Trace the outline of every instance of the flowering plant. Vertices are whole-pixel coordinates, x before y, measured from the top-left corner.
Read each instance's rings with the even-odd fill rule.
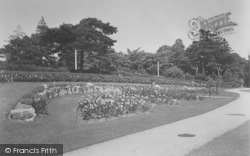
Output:
[[[80,112],[80,115],[83,120],[95,119],[115,117],[127,114],[141,113],[147,111],[151,105],[158,104],[178,104],[180,99],[190,99],[190,96],[192,96],[194,100],[198,98],[196,97],[207,92],[207,89],[204,87],[190,87],[172,86],[152,88],[147,86],[96,86],[93,88],[97,89],[89,92],[83,96],[78,100],[78,106],[77,111]]]

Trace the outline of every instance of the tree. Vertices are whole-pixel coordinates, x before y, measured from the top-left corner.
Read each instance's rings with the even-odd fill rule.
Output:
[[[161,71],[168,70],[165,68],[169,68],[173,66],[176,66],[186,72],[192,73],[192,68],[190,67],[190,63],[189,59],[186,54],[185,49],[185,47],[181,39],[177,39],[173,45],[172,46],[168,46],[166,45],[162,46],[157,50],[156,55],[160,54],[159,55],[158,57],[160,61]]]
[[[200,36],[201,36],[199,41],[194,41],[192,45],[191,45],[186,49],[186,53],[190,61],[192,67],[198,67],[199,71],[203,74],[210,74],[212,73],[214,67],[219,75],[221,68],[223,68],[225,64],[229,63],[227,62],[222,62],[227,60],[223,59],[232,51],[229,45],[226,40],[220,37],[219,37],[215,34],[213,34],[208,31],[200,30]]]
[[[21,26],[18,24],[16,28],[13,32],[15,34],[11,35],[10,35],[9,39],[12,40],[16,39],[17,38],[22,38],[26,35],[23,31]]]
[[[7,62],[13,64],[28,65],[32,66],[36,65],[37,66],[41,64],[42,63],[42,59],[41,54],[38,47],[35,45],[33,40],[27,36],[22,37],[24,38],[18,38],[12,39],[9,43],[9,44],[4,47],[4,51],[7,55]]]
[[[42,58],[42,64],[41,62],[40,66],[45,66],[56,67],[57,61],[56,63],[57,58],[53,56],[53,52],[51,50],[53,46],[53,44],[49,43],[43,42],[42,38],[47,32],[49,28],[46,23],[43,17],[41,17],[41,18],[38,22],[36,29],[36,33],[35,33],[31,35],[31,39],[33,40],[35,45],[36,45],[40,52],[40,54]]]
[[[175,52],[179,53],[183,53],[185,50],[185,45],[184,47],[183,43],[181,39],[177,39],[174,44],[171,48],[172,53]]]
[[[170,53],[172,49],[171,46],[165,45],[164,45],[160,47],[159,48],[156,52],[157,53]]]
[[[36,31],[37,34],[41,34],[46,33],[46,32],[48,28],[48,27],[43,17],[43,15],[40,20],[39,19]]]
[[[130,70],[140,72],[138,73],[145,74],[146,72],[144,67],[145,59],[146,61],[146,56],[149,54],[147,53],[142,50],[139,49],[141,48],[138,48],[134,50],[127,49],[127,53],[128,59],[129,59],[131,63]]]
[[[5,53],[7,57],[7,62],[11,64],[25,65],[29,65],[32,66],[37,65],[37,66],[42,64],[42,56],[36,42],[36,40],[25,35],[25,34],[22,30],[22,28],[19,24],[14,31],[14,34],[9,37],[10,39],[8,44],[4,46],[3,51],[3,53]]]
[[[61,53],[61,58],[60,59],[65,61],[69,69],[74,69],[72,61],[74,53],[75,48],[78,52],[79,56],[79,63],[80,71],[83,71],[84,65],[85,64],[84,59],[87,56],[93,60],[99,60],[101,56],[108,54],[108,50],[107,49],[111,47],[116,41],[108,37],[117,32],[117,28],[112,26],[108,23],[104,23],[96,18],[88,18],[80,21],[80,23],[75,25],[67,24],[63,24],[58,28],[53,28],[48,30],[43,36],[43,41],[55,44],[51,50],[55,53]]]
[[[121,52],[117,53],[116,52],[112,53],[109,55],[112,60],[113,63],[116,68],[117,68],[118,72],[123,71],[129,71],[131,66],[131,62],[126,54],[124,54]]]
[[[185,65],[183,64],[186,57],[185,56],[185,46],[184,46],[182,41],[181,39],[177,39],[171,48],[171,55],[169,57],[169,62],[176,66],[181,68],[181,66]]]

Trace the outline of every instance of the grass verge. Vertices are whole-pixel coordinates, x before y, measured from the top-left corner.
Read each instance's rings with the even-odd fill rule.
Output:
[[[228,132],[221,136],[208,143],[200,148],[193,151],[188,154],[187,156],[249,156],[250,154],[250,121],[249,121],[244,124],[233,130]]]

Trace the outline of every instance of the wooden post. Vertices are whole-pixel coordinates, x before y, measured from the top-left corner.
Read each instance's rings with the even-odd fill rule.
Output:
[[[157,75],[159,78],[159,60],[157,63]]]
[[[75,48],[75,70],[77,70],[77,50]]]

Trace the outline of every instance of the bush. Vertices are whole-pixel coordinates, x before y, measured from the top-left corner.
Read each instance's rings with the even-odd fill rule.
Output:
[[[216,82],[210,77],[208,77],[207,85],[208,89],[210,87],[215,87],[216,86]]]
[[[48,113],[47,105],[48,101],[48,100],[43,97],[40,97],[42,98],[38,100],[34,99],[33,99],[32,103],[32,107],[35,109],[35,113],[38,115],[47,115]]]
[[[50,67],[41,67],[28,65],[16,64],[2,63],[0,67],[0,70],[4,70],[17,71],[34,71],[49,72],[68,72],[68,69],[65,67],[54,68]]]
[[[151,77],[151,75],[138,73],[137,71],[132,71],[134,72],[130,71],[121,70],[120,72],[116,71],[111,73],[113,75],[117,75],[121,74],[123,76],[140,77]]]
[[[208,81],[208,77],[204,74],[197,74],[195,77],[195,79],[203,81]]]
[[[232,82],[222,82],[220,86],[224,88],[239,88],[240,87],[240,83],[238,83],[234,81]]]
[[[206,98],[203,96],[199,96],[198,99],[202,101]]]
[[[162,74],[167,77],[178,78],[182,78],[184,74],[182,70],[175,66],[170,68],[169,68],[165,70]]]
[[[224,73],[226,74],[223,75],[223,80],[226,82],[233,82],[235,78],[235,76],[231,73],[233,72],[228,71]]]
[[[195,77],[189,73],[185,73],[184,76],[185,79],[187,80],[191,80]]]

